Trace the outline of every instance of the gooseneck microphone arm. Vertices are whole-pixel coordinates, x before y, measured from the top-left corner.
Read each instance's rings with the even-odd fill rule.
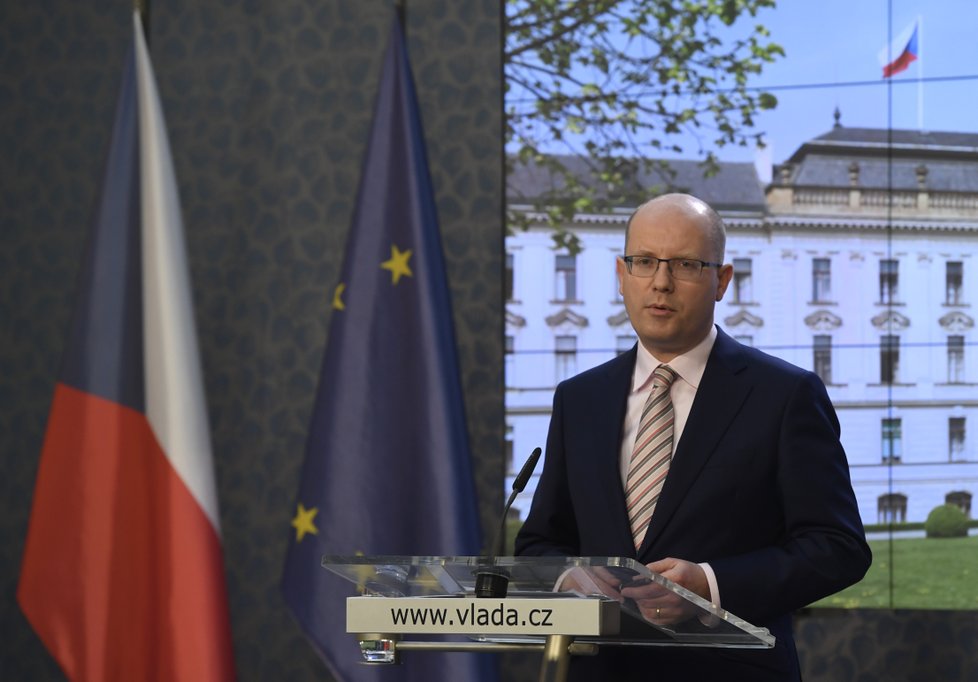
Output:
[[[491,548],[490,559],[502,554],[505,534],[505,528],[508,513],[517,496],[524,490],[535,468],[542,453],[542,449],[537,446],[530,455],[512,484],[512,491],[504,508]]]
[[[532,452],[516,477],[512,485],[512,491],[504,508],[490,551],[486,559],[487,567],[480,569],[477,573],[475,591],[476,597],[488,597],[501,598],[506,596],[508,586],[509,574],[505,569],[498,568],[491,566],[496,557],[502,553],[506,522],[508,513],[518,494],[523,491],[534,471],[542,452],[541,448],[537,447]]]

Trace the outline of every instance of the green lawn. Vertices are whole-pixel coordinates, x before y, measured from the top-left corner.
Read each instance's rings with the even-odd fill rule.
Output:
[[[862,581],[844,591],[814,603],[813,607],[955,609],[978,609],[978,535],[964,538],[927,539],[923,538],[869,541],[873,554],[873,564]],[[512,541],[521,524],[518,520],[510,520],[507,525],[507,553],[512,553]],[[891,578],[891,566],[895,567]]]
[[[874,561],[866,576],[861,582],[837,594],[817,602],[814,607],[875,608],[965,609],[978,609],[978,537],[962,538],[920,538],[870,541]]]

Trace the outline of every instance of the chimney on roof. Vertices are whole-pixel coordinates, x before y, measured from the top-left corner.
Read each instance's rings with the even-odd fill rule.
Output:
[[[928,173],[928,169],[925,164],[920,164],[915,169],[918,186],[919,190],[926,190],[926,185]]]
[[[787,185],[791,183],[791,178],[793,169],[791,164],[789,162],[785,162],[785,163],[781,165],[779,170],[780,180],[780,184]]]

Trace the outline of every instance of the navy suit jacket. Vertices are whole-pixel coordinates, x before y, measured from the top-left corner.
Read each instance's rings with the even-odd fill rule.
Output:
[[[643,544],[636,553],[629,527],[618,461],[624,418],[637,349],[561,383],[556,390],[543,471],[526,521],[516,539],[516,553],[523,555],[625,556],[647,563],[668,557],[709,563],[715,572],[723,608],[755,624],[768,627],[779,641],[773,652],[708,652],[704,650],[619,652],[622,660],[670,658],[679,673],[691,665],[708,666],[700,674],[736,675],[738,661],[744,664],[743,679],[797,679],[799,669],[790,627],[790,613],[861,579],[872,562],[850,481],[846,456],[839,440],[839,420],[818,376],[738,343],[719,330]],[[602,674],[623,675],[628,670],[607,668]],[[593,678],[602,662],[590,661]]]

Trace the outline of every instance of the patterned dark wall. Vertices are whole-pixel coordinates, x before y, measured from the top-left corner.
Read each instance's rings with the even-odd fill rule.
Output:
[[[100,174],[126,42],[126,12],[108,13],[106,3],[99,9],[64,2],[48,8],[8,2],[0,4],[0,246],[0,452],[3,474],[0,478],[0,579],[3,583],[0,598],[0,678],[15,680],[61,679],[58,670],[26,623],[14,600],[28,513],[44,426],[68,323],[72,290],[93,206],[96,178]]]
[[[237,664],[241,680],[326,680],[328,675],[282,606],[278,583],[313,393],[329,319],[328,295],[338,274],[391,8],[387,0],[155,0],[152,4],[152,52],[180,182],[217,469]],[[130,2],[0,2],[0,507],[0,680],[58,680],[62,676],[27,625],[14,600],[29,506],[49,403],[66,333],[73,289],[102,167],[123,59],[131,34]],[[500,0],[408,0],[408,41],[423,113],[452,290],[463,382],[484,526],[492,529],[501,502],[503,403],[502,378]],[[978,616],[972,612],[807,612],[796,624],[806,680],[978,680]],[[504,679],[535,679],[535,656],[509,658]]]
[[[350,223],[379,71],[393,10],[390,0],[244,0],[152,1],[151,50],[169,130],[183,206],[216,465],[237,667],[242,680],[320,680],[330,678],[284,608],[278,585],[315,386],[329,322],[329,305]],[[131,37],[131,2],[53,2],[0,4],[0,223],[0,450],[4,474],[0,479],[0,577],[3,589],[0,617],[0,680],[42,680],[62,677],[16,607],[14,594],[45,421],[66,333],[74,283],[102,168],[124,54]],[[485,528],[493,528],[502,500],[502,216],[500,3],[496,0],[412,0],[407,3],[407,37],[425,127],[454,307],[464,394]]]

